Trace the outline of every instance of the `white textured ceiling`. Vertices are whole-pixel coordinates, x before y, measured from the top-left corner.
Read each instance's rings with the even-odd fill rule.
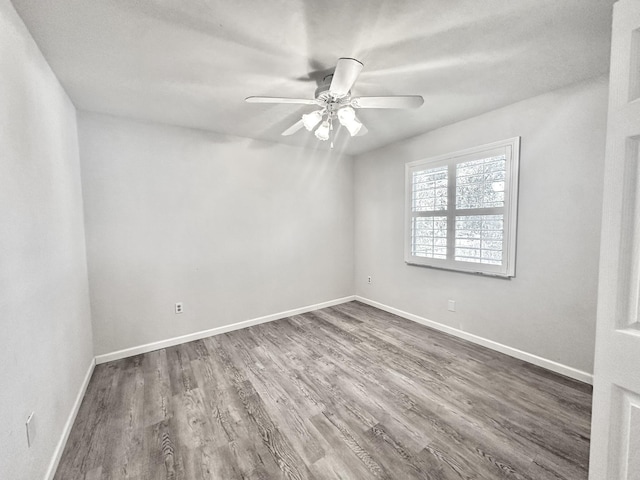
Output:
[[[354,95],[382,95],[421,94],[426,102],[419,110],[370,110],[357,112],[370,134],[350,139],[341,134],[339,147],[354,155],[550,90],[607,72],[609,63],[611,10],[614,0],[313,0],[12,0],[75,105],[80,109],[316,148],[319,141],[304,129],[289,138],[279,135],[312,106],[245,104],[246,95],[286,96],[312,98],[317,79],[332,68],[339,57],[355,57],[364,63],[364,69],[352,91]]]

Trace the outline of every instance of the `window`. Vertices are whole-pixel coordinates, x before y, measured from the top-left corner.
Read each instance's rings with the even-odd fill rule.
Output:
[[[406,200],[405,261],[409,264],[509,277],[515,276],[515,249],[519,152],[519,137],[429,159],[413,162],[406,165]]]

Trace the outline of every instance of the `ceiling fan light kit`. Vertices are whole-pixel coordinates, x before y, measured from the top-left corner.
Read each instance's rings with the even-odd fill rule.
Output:
[[[247,97],[246,101],[250,103],[277,103],[315,105],[320,106],[319,110],[303,114],[300,120],[281,134],[285,136],[292,135],[302,128],[312,131],[316,128],[314,134],[319,140],[326,141],[330,139],[333,131],[333,121],[337,118],[340,124],[345,127],[351,136],[366,134],[367,130],[357,117],[354,108],[376,108],[380,109],[397,108],[418,108],[425,102],[420,95],[396,96],[361,97],[351,97],[351,90],[363,67],[362,63],[352,58],[339,58],[334,73],[326,76],[321,84],[316,90],[314,99],[306,99],[275,97]],[[333,147],[333,139],[330,146]]]

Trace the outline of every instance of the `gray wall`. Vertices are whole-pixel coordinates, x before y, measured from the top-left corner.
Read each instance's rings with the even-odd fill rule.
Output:
[[[76,398],[93,357],[91,332],[75,110],[9,1],[0,0],[0,226],[0,372],[0,478],[15,480],[39,479],[44,477]],[[28,449],[24,423],[31,411],[35,411],[36,438],[32,447]]]
[[[355,221],[356,294],[384,304],[586,372],[593,372],[593,361],[607,99],[606,78],[599,78],[517,103],[489,113],[427,133],[404,142],[357,157],[355,164]],[[408,162],[508,138],[521,135],[520,182],[516,277],[509,280],[407,265],[403,261],[404,164]],[[457,312],[447,312],[447,299],[456,300]],[[373,277],[373,284],[366,284],[368,274]]]
[[[102,354],[351,295],[353,291],[353,167],[352,158],[187,129],[128,121],[120,118],[80,113],[79,125],[91,298],[96,354]],[[184,301],[184,313],[176,316],[173,303]]]

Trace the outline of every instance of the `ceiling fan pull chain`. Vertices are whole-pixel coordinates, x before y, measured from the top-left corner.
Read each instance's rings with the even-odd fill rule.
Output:
[[[333,126],[333,115],[330,115],[330,149],[333,149],[334,147],[334,141],[333,141],[335,136]]]

